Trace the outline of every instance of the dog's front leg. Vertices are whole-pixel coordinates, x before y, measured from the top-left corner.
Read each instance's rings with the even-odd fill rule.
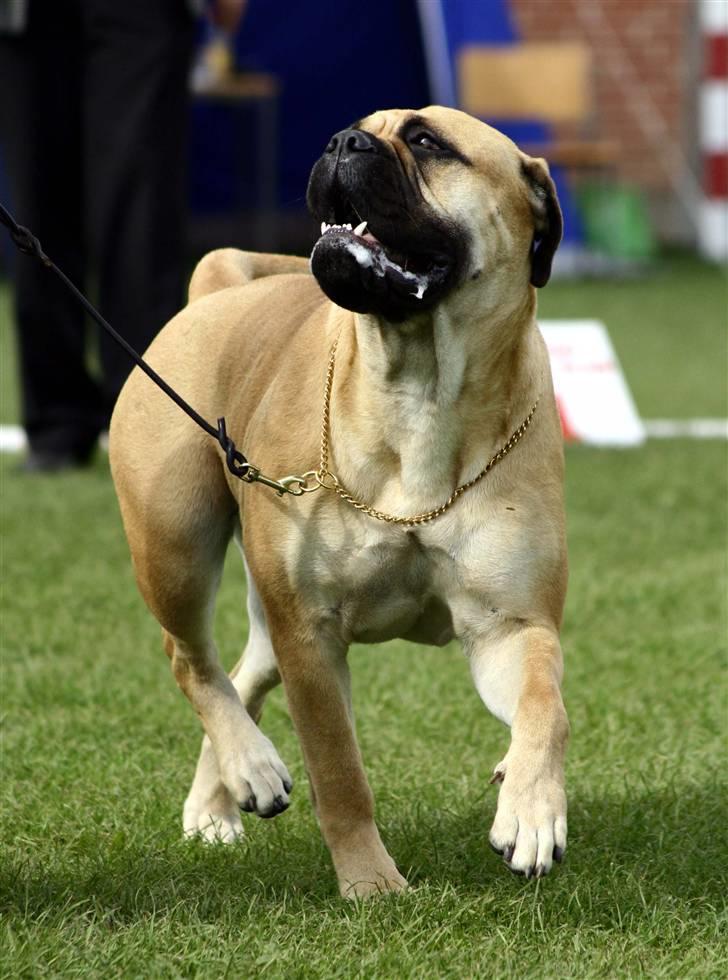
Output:
[[[469,636],[464,642],[477,690],[488,708],[512,728],[510,749],[495,769],[493,781],[500,783],[497,812],[490,834],[490,843],[514,872],[539,877],[550,870],[554,859],[560,862],[566,845],[566,797],[564,787],[564,760],[569,728],[560,690],[562,674],[562,656],[557,631],[542,627],[524,626],[493,636],[482,634]]]
[[[364,770],[355,734],[348,692],[349,682],[345,648],[329,638],[307,633],[287,615],[276,614],[267,609],[271,636],[287,696],[290,712],[298,734],[310,780],[321,830],[332,857],[342,896],[352,898],[403,890],[407,885],[384,846],[375,823],[373,798]]]

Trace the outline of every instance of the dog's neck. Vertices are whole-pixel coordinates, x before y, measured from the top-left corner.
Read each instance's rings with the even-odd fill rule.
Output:
[[[435,506],[461,482],[472,477],[519,424],[529,408],[533,378],[525,376],[525,346],[531,342],[528,329],[534,323],[535,301],[531,295],[509,315],[478,321],[456,318],[445,306],[404,325],[393,325],[368,316],[354,316],[354,330],[344,330],[337,353],[331,428],[335,466],[342,482],[355,481],[357,491],[370,499],[386,484],[391,492],[385,496],[406,499],[414,508]]]

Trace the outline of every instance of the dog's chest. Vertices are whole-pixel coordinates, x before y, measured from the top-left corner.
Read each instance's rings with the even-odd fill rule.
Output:
[[[452,622],[448,607],[437,587],[436,561],[415,535],[401,529],[387,529],[381,535],[376,527],[367,533],[360,535],[354,546],[338,549],[328,575],[323,569],[316,584],[319,599],[325,598],[327,612],[333,615],[340,625],[343,635],[353,642],[377,642],[397,637],[404,637],[438,645],[448,642],[452,636]]]
[[[317,610],[317,618],[336,628],[346,642],[378,642],[398,637],[435,645],[445,644],[456,635],[465,609],[489,606],[493,593],[488,586],[488,564],[469,558],[466,543],[471,538],[454,533],[439,535],[420,529],[406,529],[362,522],[357,515],[356,521],[340,524],[341,536],[330,537],[324,548],[320,539],[299,552],[298,576],[299,588],[306,594],[309,607]],[[489,538],[478,551],[492,559],[496,542]]]

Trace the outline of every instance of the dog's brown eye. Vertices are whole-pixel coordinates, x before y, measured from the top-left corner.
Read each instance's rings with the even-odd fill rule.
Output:
[[[410,141],[414,145],[425,149],[434,150],[442,149],[440,145],[428,132],[421,132],[413,136]]]

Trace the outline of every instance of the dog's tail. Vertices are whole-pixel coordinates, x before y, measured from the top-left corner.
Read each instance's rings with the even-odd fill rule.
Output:
[[[310,272],[308,259],[300,257],[242,251],[234,248],[217,249],[205,255],[196,266],[191,277],[188,293],[188,302],[192,303],[201,297],[220,290],[244,285],[253,280],[267,276],[288,273],[301,273],[306,274]]]

